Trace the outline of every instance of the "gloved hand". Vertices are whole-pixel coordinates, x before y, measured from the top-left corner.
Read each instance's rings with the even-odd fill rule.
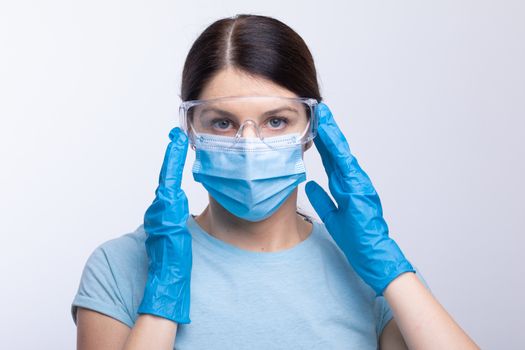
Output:
[[[330,192],[337,203],[337,207],[332,201],[326,192],[314,181],[307,182],[305,188],[308,198],[329,232],[359,276],[375,291],[377,296],[381,296],[389,283],[399,275],[408,271],[415,272],[414,268],[405,257],[396,243],[388,234],[388,228],[383,216],[380,200],[368,176],[360,167],[355,157],[351,153],[346,139],[334,120],[331,112],[326,104],[320,103],[317,107],[316,112],[318,119],[318,133],[314,142],[321,156],[324,167],[328,176]]]
[[[142,301],[138,309],[138,314],[151,314],[172,320],[178,323],[190,323],[189,313],[190,309],[190,282],[192,263],[192,240],[186,225],[189,213],[187,197],[181,188],[182,173],[186,157],[188,145],[187,136],[177,127],[172,129],[169,135],[171,141],[167,148],[161,170],[155,199],[146,212],[144,218],[144,227],[147,237],[145,244],[149,260],[147,281]]]

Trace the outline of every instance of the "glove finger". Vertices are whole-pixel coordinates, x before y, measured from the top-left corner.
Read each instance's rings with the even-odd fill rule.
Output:
[[[187,137],[181,129],[175,126],[170,132],[169,136],[171,141],[168,145],[165,154],[159,178],[159,188],[163,188],[167,190],[168,196],[178,190],[181,186],[182,174],[186,158],[188,146],[188,141]]]
[[[350,173],[350,163],[353,156],[351,153],[347,140],[339,128],[328,106],[322,102],[316,107],[316,112],[319,124],[317,132],[317,137],[313,140],[323,160],[325,160],[330,164],[332,169],[337,168],[343,175]]]
[[[165,235],[175,232],[183,232],[188,214],[188,205],[187,198],[184,192],[181,188],[182,173],[187,153],[188,143],[187,136],[183,133],[181,129],[176,127],[172,129],[169,135],[171,141],[168,145],[165,154],[159,178],[159,184],[155,192],[155,199],[145,212],[144,219],[144,227],[149,236]]]
[[[305,191],[310,202],[319,216],[324,223],[333,212],[337,211],[337,208],[329,196],[320,185],[319,185],[314,181],[309,181],[305,186]]]

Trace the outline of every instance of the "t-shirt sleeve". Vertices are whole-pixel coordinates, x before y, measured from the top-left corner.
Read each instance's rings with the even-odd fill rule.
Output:
[[[386,299],[382,296],[376,298],[375,306],[377,315],[379,313],[378,322],[376,325],[376,329],[378,337],[380,336],[384,328],[389,321],[393,318],[393,314],[391,309]],[[431,290],[423,276],[418,268],[414,264],[413,266],[416,271],[416,275],[429,291]]]
[[[377,319],[378,321],[376,325],[376,331],[379,338],[383,330],[387,323],[391,320],[393,316],[391,308],[386,300],[383,296],[378,296],[380,297],[376,297],[375,304],[376,314],[380,315]]]
[[[71,311],[73,319],[76,325],[76,315],[77,307],[82,307],[102,313],[122,322],[132,328],[134,323],[127,309],[116,279],[108,254],[103,244],[95,249],[88,259],[83,270],[78,290],[71,305]]]

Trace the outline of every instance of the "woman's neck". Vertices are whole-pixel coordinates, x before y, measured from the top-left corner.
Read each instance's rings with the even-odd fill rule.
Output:
[[[196,222],[208,233],[221,240],[246,250],[262,252],[273,252],[291,248],[305,239],[311,234],[312,228],[312,224],[308,222],[296,213],[297,193],[297,188],[285,201],[274,214],[264,220],[257,222],[252,222],[244,220],[235,216],[222,207],[210,196],[209,204],[201,214],[195,218]]]

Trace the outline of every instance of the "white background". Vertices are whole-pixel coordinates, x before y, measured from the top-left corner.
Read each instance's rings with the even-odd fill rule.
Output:
[[[170,129],[176,124],[182,66],[192,42],[212,21],[239,13],[263,14],[278,18],[296,30],[308,44],[316,62],[323,96],[347,137],[352,150],[378,190],[391,234],[411,261],[420,269],[438,299],[483,349],[521,349],[525,312],[522,252],[525,245],[523,224],[525,100],[525,4],[520,1],[299,1],[293,2],[199,1],[31,1],[17,0],[0,4],[0,193],[1,197],[0,330],[2,349],[74,349],[76,330],[69,311],[86,258],[100,243],[136,229],[153,197]],[[199,213],[206,203],[206,192],[194,182],[188,165],[183,182],[193,213]],[[326,178],[316,149],[306,153],[307,176],[326,185]],[[311,210],[301,186],[301,207]],[[186,164],[193,164],[194,155],[191,151]]]

